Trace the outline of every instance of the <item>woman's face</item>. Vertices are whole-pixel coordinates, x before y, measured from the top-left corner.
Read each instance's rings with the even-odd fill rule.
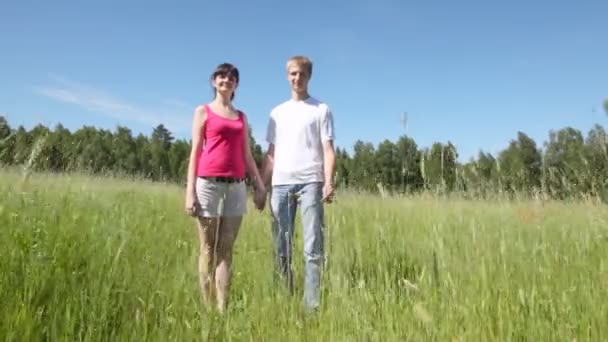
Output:
[[[238,86],[238,82],[235,76],[228,74],[219,74],[215,76],[213,81],[213,85],[217,92],[222,92],[220,93],[228,94],[234,92]]]

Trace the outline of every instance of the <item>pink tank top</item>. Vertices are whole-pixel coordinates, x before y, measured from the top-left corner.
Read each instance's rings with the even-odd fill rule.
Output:
[[[209,106],[205,104],[206,119],[202,136],[204,140],[204,145],[198,159],[197,172],[197,176],[231,177],[238,178],[245,178],[245,163],[244,152],[245,126],[243,118],[243,113],[239,111],[238,119],[227,119],[213,112]]]

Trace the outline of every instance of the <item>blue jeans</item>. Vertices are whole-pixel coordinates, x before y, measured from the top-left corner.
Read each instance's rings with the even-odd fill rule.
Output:
[[[303,230],[303,247],[305,265],[304,284],[304,304],[307,309],[316,309],[320,302],[320,288],[321,268],[323,264],[324,250],[324,216],[322,198],[322,191],[323,183],[314,183],[273,186],[270,198],[270,204],[272,216],[272,234],[275,251],[276,268],[279,274],[285,278],[289,290],[293,292],[293,272],[291,266],[295,217],[298,206],[300,207]]]

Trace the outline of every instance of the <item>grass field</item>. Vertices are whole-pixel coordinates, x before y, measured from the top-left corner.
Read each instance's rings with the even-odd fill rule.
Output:
[[[269,341],[303,340],[318,341],[490,341],[494,340],[565,341],[595,341],[608,339],[608,208],[592,203],[558,203],[491,201],[472,201],[425,196],[386,199],[339,193],[338,202],[327,207],[328,267],[323,279],[324,290],[323,307],[316,316],[304,316],[301,305],[301,236],[298,225],[296,262],[298,294],[290,297],[273,281],[268,214],[250,210],[237,241],[230,310],[224,317],[202,307],[196,273],[198,242],[192,219],[183,214],[183,193],[177,186],[111,179],[44,175],[35,175],[25,182],[21,173],[0,172],[0,340],[5,341],[186,341],[204,340]]]

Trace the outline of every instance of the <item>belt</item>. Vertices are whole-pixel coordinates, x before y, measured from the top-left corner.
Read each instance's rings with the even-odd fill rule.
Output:
[[[226,177],[207,176],[203,176],[199,178],[202,178],[211,181],[225,183],[239,183],[244,181],[245,180],[244,178]]]

